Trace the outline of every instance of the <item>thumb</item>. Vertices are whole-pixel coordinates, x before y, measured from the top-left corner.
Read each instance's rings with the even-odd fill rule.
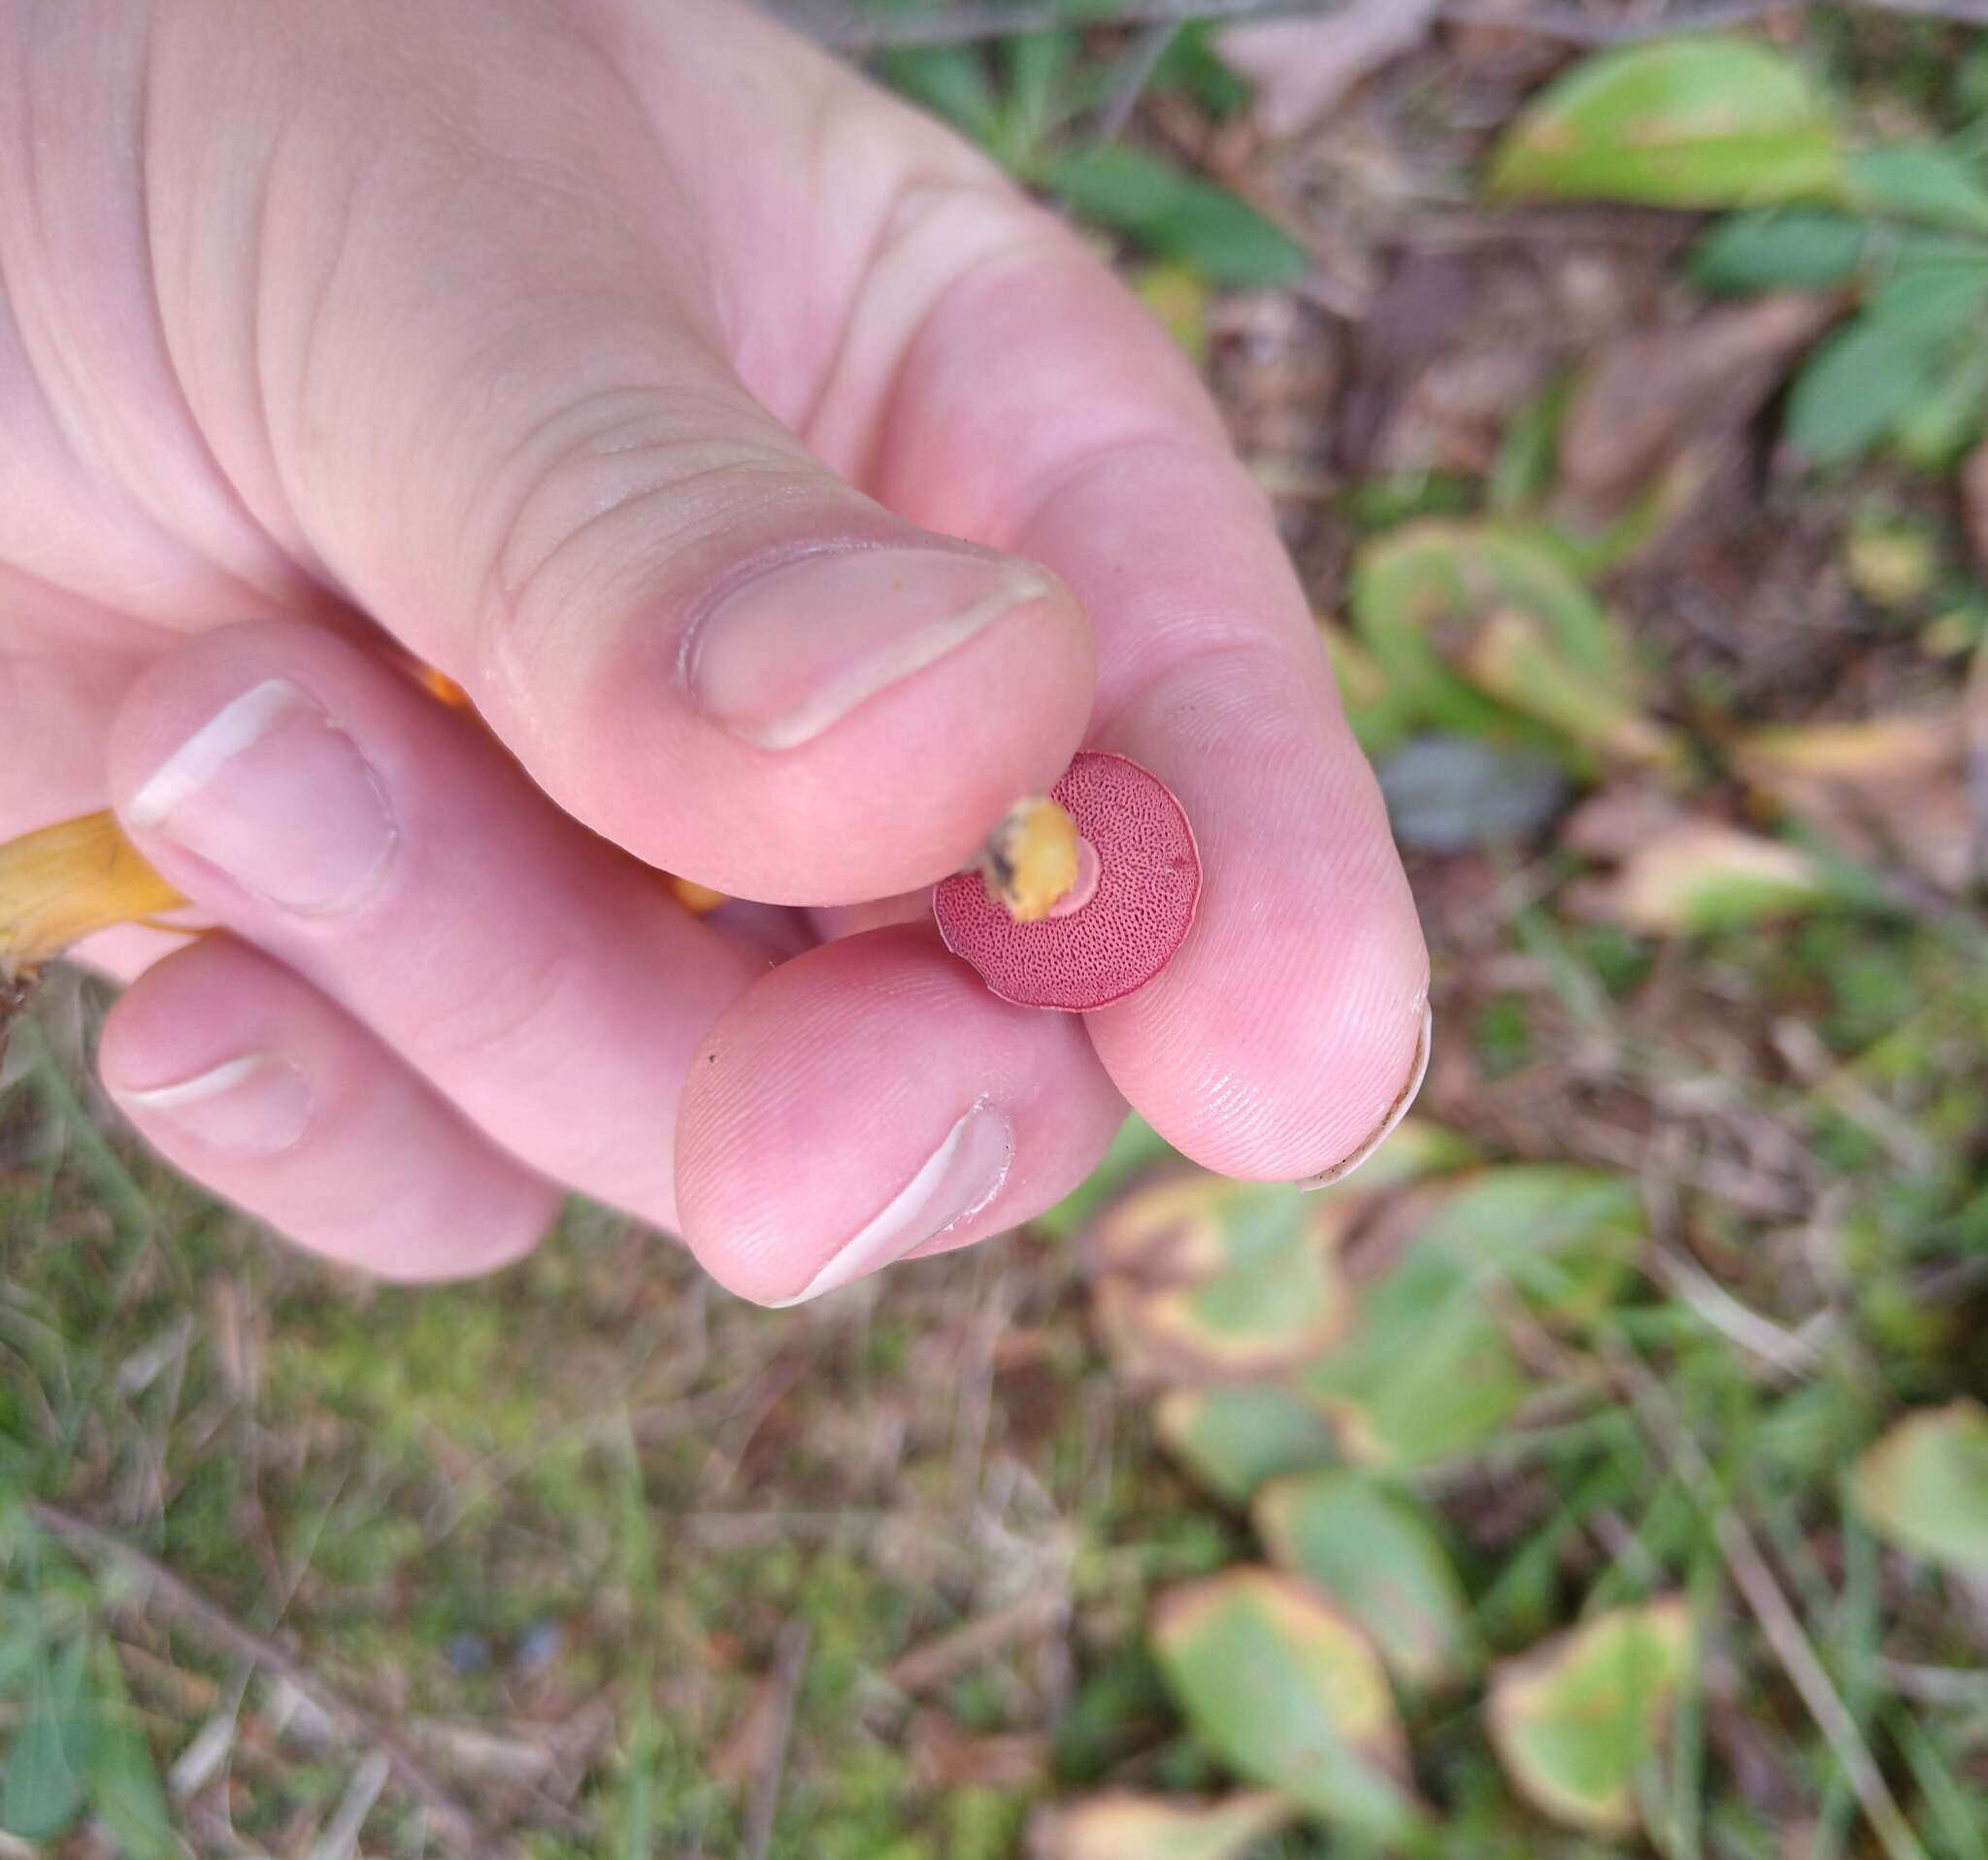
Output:
[[[383,29],[383,69],[340,9],[341,84],[288,99],[245,275],[263,313],[254,354],[276,480],[307,552],[358,605],[467,688],[483,717],[555,801],[639,856],[725,890],[782,903],[834,904],[913,888],[956,867],[1014,797],[1052,782],[1077,747],[1090,711],[1093,670],[1088,625],[1071,594],[1043,569],[910,526],[838,479],[748,394],[731,370],[689,210],[675,205],[649,121],[573,22],[585,9],[501,9],[503,43],[471,55],[440,32],[419,83],[399,67],[431,44]],[[158,86],[184,136],[214,121],[215,59],[269,71],[254,50],[208,42]],[[482,41],[497,30],[464,6],[460,33]],[[283,69],[322,68],[286,52]]]

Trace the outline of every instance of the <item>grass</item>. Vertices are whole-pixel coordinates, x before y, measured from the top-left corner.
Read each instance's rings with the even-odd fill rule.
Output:
[[[1188,1492],[1149,1440],[1143,1407],[1097,1359],[1068,1248],[1026,1237],[892,1276],[880,1290],[797,1317],[759,1312],[713,1293],[673,1248],[583,1207],[533,1261],[500,1279],[439,1293],[363,1287],[282,1251],[147,1160],[97,1103],[79,1061],[97,995],[69,980],[50,990],[0,1107],[0,1462],[8,1490],[4,1648],[84,1634],[114,1652],[160,1773],[218,1720],[224,1763],[175,1810],[183,1825],[299,1854],[340,1807],[365,1752],[204,1637],[143,1599],[129,1568],[76,1556],[24,1523],[19,1500],[41,1499],[109,1528],[418,1744],[437,1774],[539,1855],[735,1852],[770,1758],[751,1731],[783,1640],[807,1634],[768,1854],[832,1856],[1009,1855],[1030,1802],[1109,1779],[1207,1789],[1220,1774],[1178,1727],[1139,1641],[1144,1602],[1161,1585],[1233,1561],[1244,1540],[1232,1518]],[[1988,1033],[1988,982],[1930,932],[1839,920],[1721,935],[1696,960],[1709,1003],[1762,1027],[1798,1013],[1820,1028],[1832,1069],[1815,1086],[1742,1084],[1740,1115],[1799,1146],[1774,1160],[1808,1182],[1806,1221],[1708,1209],[1697,1242],[1722,1295],[1633,1296],[1611,1314],[1608,1346],[1662,1362],[1665,1397],[1708,1458],[1718,1505],[1742,1510],[1816,1652],[1937,1855],[1981,1851],[1988,1701],[1937,1709],[1889,1687],[1886,1661],[1963,1673],[1980,1660],[1968,1596],[1885,1553],[1842,1502],[1841,1471],[1897,1406],[1982,1388],[1981,1042]],[[1814,1855],[1872,1852],[1839,1767],[1732,1590],[1706,1498],[1622,1399],[1509,1438],[1423,1484],[1453,1529],[1483,1641],[1513,1652],[1592,1611],[1681,1585],[1714,1646],[1713,1684],[1681,1702],[1652,1816],[1665,1854],[1773,1854],[1790,1819],[1812,1818]],[[1636,973],[1531,906],[1506,931],[1536,973],[1472,1018],[1485,1094],[1535,1085],[1582,1038],[1618,1043],[1617,1089],[1653,1094],[1704,1075],[1690,1017],[1640,1025]],[[1470,1706],[1446,1703],[1418,1719],[1417,1755],[1462,1852],[1573,1854],[1605,1850],[1546,1835],[1511,1801]],[[889,1677],[906,1652],[1046,1588],[1070,1609],[1069,1657],[1029,1633],[911,1699]],[[419,1854],[433,1824],[392,1784],[366,1818],[368,1852]],[[1747,1349],[1725,1300],[1814,1346],[1804,1374],[1783,1376]],[[1346,1842],[1294,1833],[1265,1850],[1281,1860],[1354,1853]]]

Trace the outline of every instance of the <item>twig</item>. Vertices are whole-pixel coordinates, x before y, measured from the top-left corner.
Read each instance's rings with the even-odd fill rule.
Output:
[[[795,1707],[809,1650],[810,1629],[806,1620],[796,1618],[783,1627],[777,1645],[772,1693],[772,1711],[766,1751],[756,1782],[742,1849],[746,1860],[764,1860],[770,1849],[792,1728]]]
[[[511,1844],[493,1842],[464,1806],[429,1771],[423,1760],[398,1729],[344,1696],[294,1657],[230,1616],[148,1553],[81,1517],[42,1501],[29,1501],[28,1511],[40,1528],[95,1560],[115,1564],[145,1582],[159,1607],[239,1658],[254,1663],[283,1679],[316,1711],[353,1741],[378,1750],[403,1787],[424,1806],[442,1838],[458,1851],[478,1857],[515,1854]]]
[[[1095,131],[1098,141],[1114,142],[1125,130],[1143,92],[1180,28],[1176,22],[1159,21],[1143,26],[1119,60],[1108,97],[1096,115]]]
[[[1069,1606],[1067,1597],[1054,1591],[1037,1591],[910,1650],[890,1667],[885,1676],[891,1684],[908,1695],[932,1690],[1011,1644],[1051,1631],[1065,1619]]]

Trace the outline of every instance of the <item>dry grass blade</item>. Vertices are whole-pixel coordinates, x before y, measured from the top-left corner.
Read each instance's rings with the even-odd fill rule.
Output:
[[[1056,1591],[1032,1594],[910,1650],[889,1669],[886,1677],[897,1689],[912,1694],[932,1690],[1011,1644],[1056,1630],[1068,1614],[1068,1597]]]
[[[30,1501],[28,1512],[42,1529],[92,1561],[115,1564],[143,1582],[162,1610],[229,1652],[281,1677],[346,1736],[379,1753],[402,1787],[422,1804],[444,1843],[455,1852],[481,1860],[515,1860],[516,1848],[507,1841],[492,1838],[448,1788],[431,1774],[422,1758],[398,1729],[352,1702],[279,1646],[241,1624],[149,1555],[83,1518],[41,1501]]]
[[[773,1711],[765,1759],[756,1782],[743,1847],[746,1860],[765,1860],[771,1844],[798,1694],[807,1660],[811,1631],[806,1621],[794,1620],[783,1628],[777,1646],[773,1690]]]

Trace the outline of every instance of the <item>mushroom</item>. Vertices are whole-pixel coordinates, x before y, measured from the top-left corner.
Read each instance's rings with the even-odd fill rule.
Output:
[[[1201,888],[1201,864],[1191,829],[1179,804],[1164,783],[1130,759],[1112,753],[1085,752],[1077,755],[1050,794],[1073,820],[1078,837],[1073,880],[1044,913],[1031,921],[1019,920],[990,877],[969,870],[939,883],[933,897],[934,914],[945,947],[976,969],[996,995],[1015,1005],[1083,1013],[1122,999],[1149,981],[1171,959],[1192,925]]]

